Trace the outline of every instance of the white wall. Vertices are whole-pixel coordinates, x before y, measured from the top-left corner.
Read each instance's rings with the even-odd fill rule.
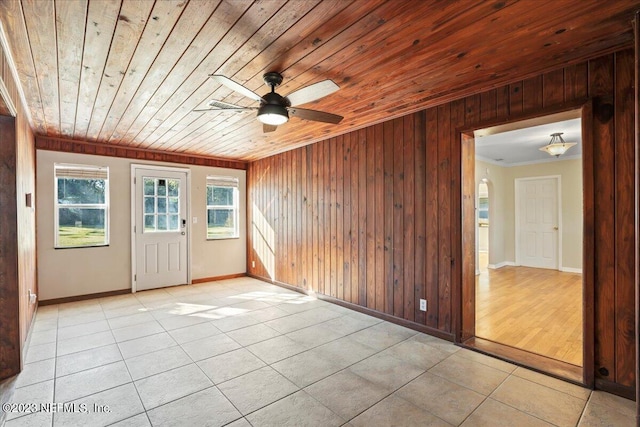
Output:
[[[476,183],[476,192],[482,179],[486,177],[489,190],[489,245],[490,249],[489,254],[489,265],[496,265],[506,260],[505,251],[505,242],[504,229],[503,225],[509,212],[508,208],[505,204],[505,200],[503,196],[498,196],[504,194],[505,179],[505,168],[477,160],[475,165]],[[476,199],[476,206],[478,202]]]
[[[246,171],[239,170],[156,162],[136,161],[128,159],[37,150],[37,243],[39,299],[44,300],[119,290],[131,289],[131,164],[149,164],[189,168],[191,172],[191,215],[198,218],[197,224],[191,224],[191,276],[193,280],[242,273],[246,272]],[[108,166],[110,177],[110,245],[105,247],[54,249],[54,163],[64,163]],[[207,175],[220,175],[238,177],[240,200],[239,223],[240,235],[238,239],[206,240],[206,179]]]
[[[476,183],[478,184],[489,168],[490,218],[490,239],[489,263],[495,265],[504,262],[515,262],[515,179],[529,177],[556,175],[561,175],[562,217],[562,258],[561,263],[563,268],[582,269],[583,207],[582,174],[582,159],[571,159],[509,167],[502,167],[476,160]]]

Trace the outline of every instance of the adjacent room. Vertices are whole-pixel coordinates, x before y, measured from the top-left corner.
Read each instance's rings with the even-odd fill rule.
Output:
[[[640,45],[638,3],[632,0],[499,1],[369,0],[4,0],[0,2],[0,410],[0,426],[183,426],[323,426],[638,425],[638,288],[639,284],[638,63]]]
[[[508,125],[512,130],[487,129],[476,131],[475,164],[478,206],[477,243],[476,336],[568,364],[567,369],[582,368],[583,346],[583,293],[582,272],[583,250],[583,207],[580,111],[571,111],[562,115],[565,120],[559,121],[558,115],[535,118],[534,123],[516,122]]]

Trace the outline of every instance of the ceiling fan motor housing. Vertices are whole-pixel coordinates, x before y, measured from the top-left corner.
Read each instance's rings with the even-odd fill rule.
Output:
[[[283,81],[283,77],[280,73],[276,72],[268,72],[263,75],[263,79],[266,85],[272,88],[278,87],[282,82]]]
[[[283,97],[277,93],[272,91],[272,92],[265,94],[263,97],[264,102],[261,105],[258,110],[258,116],[265,114],[275,114],[286,117],[288,120],[289,116],[286,106],[287,108],[289,104],[286,98]]]

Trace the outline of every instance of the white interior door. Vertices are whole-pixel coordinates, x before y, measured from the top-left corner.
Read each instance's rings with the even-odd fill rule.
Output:
[[[518,238],[518,263],[523,266],[552,269],[558,269],[558,236],[559,232],[558,203],[558,179],[552,178],[517,180],[518,202]]]
[[[188,283],[188,229],[187,225],[188,187],[187,172],[173,170],[147,169],[136,167],[134,184],[135,192],[134,263],[134,279],[136,291],[184,284]]]

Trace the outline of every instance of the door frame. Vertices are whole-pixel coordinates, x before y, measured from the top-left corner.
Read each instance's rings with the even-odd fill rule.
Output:
[[[580,101],[566,103],[560,106],[540,109],[534,112],[509,116],[500,120],[494,119],[481,122],[473,127],[456,129],[457,140],[461,143],[460,155],[461,173],[460,185],[462,214],[459,226],[461,227],[458,256],[462,261],[457,267],[462,280],[453,286],[461,286],[457,291],[458,296],[453,306],[454,324],[454,336],[457,342],[472,341],[475,337],[475,207],[475,131],[498,126],[507,126],[511,123],[539,119],[547,116],[578,111],[581,119],[582,137],[583,218],[583,352],[582,385],[592,389],[595,384],[595,321],[594,262],[595,256],[594,235],[594,198],[593,113],[593,99],[585,99]]]
[[[550,175],[546,176],[542,176],[515,178],[514,181],[515,196],[514,200],[515,220],[515,262],[516,266],[521,266],[520,233],[520,191],[521,182],[526,181],[542,179],[554,179],[556,187],[557,219],[558,234],[556,244],[556,261],[558,271],[562,271],[562,212],[561,179],[561,175]]]
[[[187,284],[191,284],[191,247],[192,237],[190,220],[191,218],[191,169],[185,168],[147,164],[139,164],[131,163],[131,188],[131,200],[130,204],[131,220],[130,229],[131,251],[131,285],[132,293],[136,293],[137,289],[136,276],[137,271],[136,254],[136,235],[135,231],[136,219],[136,204],[136,185],[135,178],[137,170],[142,169],[158,171],[165,171],[186,173],[186,209],[185,216],[187,220],[187,258],[186,262],[187,274]]]

